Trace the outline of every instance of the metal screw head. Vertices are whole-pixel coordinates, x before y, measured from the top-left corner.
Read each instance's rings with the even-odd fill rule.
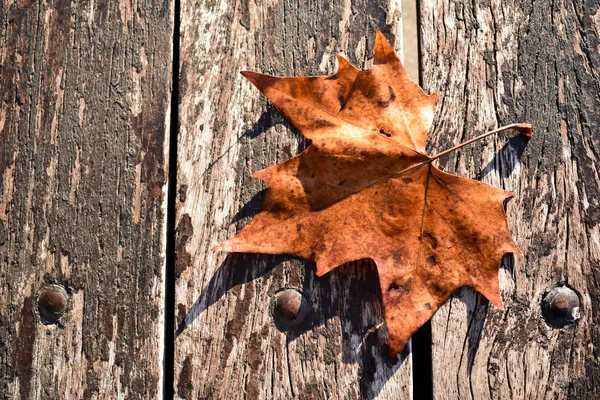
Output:
[[[62,286],[56,285],[49,285],[42,289],[38,295],[37,306],[40,319],[44,324],[52,324],[57,322],[66,311],[68,307],[68,294]]]
[[[568,287],[563,285],[558,285],[550,288],[546,293],[542,301],[542,315],[549,326],[553,328],[560,328],[573,323],[580,318],[580,300],[578,295],[575,291]]]
[[[310,305],[306,296],[301,292],[295,289],[289,288],[278,291],[273,298],[271,306],[271,312],[276,325],[280,330],[285,331],[296,329],[300,327],[305,320],[310,310]]]

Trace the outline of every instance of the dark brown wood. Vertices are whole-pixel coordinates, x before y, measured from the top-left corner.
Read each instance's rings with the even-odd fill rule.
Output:
[[[0,398],[158,398],[162,391],[166,193],[173,13],[171,2],[112,0],[0,1]],[[300,138],[258,92],[237,73],[245,69],[280,75],[314,75],[334,72],[336,52],[344,53],[357,67],[369,67],[375,29],[381,29],[396,48],[402,47],[400,1],[297,2],[288,0],[223,2],[182,0],[177,203],[175,253],[177,338],[175,344],[175,397],[180,398],[409,398],[413,377],[410,349],[393,361],[387,355],[376,271],[373,266],[352,264],[317,279],[312,265],[281,257],[215,254],[208,249],[240,229],[257,210],[265,188],[251,173],[293,156],[304,146]],[[428,149],[431,155],[502,124],[532,122],[536,130],[531,140],[500,134],[438,160],[443,170],[486,182],[516,193],[507,206],[509,224],[524,257],[507,256],[500,274],[505,310],[498,310],[471,289],[462,289],[433,319],[433,389],[435,399],[474,399],[597,398],[600,392],[600,366],[594,350],[600,345],[600,184],[598,158],[600,151],[600,13],[597,1],[482,1],[421,0],[420,7],[422,81],[426,90],[441,90],[438,112]],[[580,319],[563,327],[542,312],[543,300],[556,285],[565,285],[578,293]],[[304,318],[289,325],[273,321],[280,289],[296,288],[310,302]],[[576,316],[577,299],[568,298],[568,319]]]
[[[479,142],[439,161],[443,170],[460,175],[475,178],[513,192],[516,197],[507,204],[508,225],[525,256],[507,256],[499,274],[505,310],[497,309],[470,289],[464,289],[443,307],[433,318],[433,389],[435,399],[571,399],[598,398],[600,391],[600,369],[596,349],[600,344],[600,287],[600,227],[599,155],[600,151],[600,95],[599,10],[597,1],[472,1],[426,0],[421,2],[422,78],[426,89],[441,91],[437,117],[428,149],[434,153],[497,126],[515,122],[531,122],[536,129],[531,139],[502,135]],[[559,329],[550,327],[542,317],[542,298],[551,285],[563,283],[574,289],[580,296],[581,317],[575,324]]]
[[[161,394],[163,331],[163,292],[168,129],[173,22],[170,2],[145,0],[130,2],[126,0],[53,1],[9,0],[0,3],[0,397],[20,399],[79,398],[158,398]],[[49,288],[63,287],[67,294],[67,310],[55,324],[42,324],[38,312],[38,305],[44,314],[61,312],[61,294],[48,295]]]
[[[177,272],[176,295],[178,334],[175,344],[175,389],[177,398],[259,398],[266,399],[409,398],[411,389],[411,361],[409,348],[396,360],[388,357],[385,327],[378,328],[383,321],[377,273],[370,264],[343,266],[321,278],[316,278],[314,265],[288,258],[216,253],[209,249],[238,231],[258,209],[265,187],[261,181],[251,178],[251,173],[294,156],[303,145],[302,140],[254,87],[238,73],[245,69],[276,75],[324,75],[335,71],[335,54],[342,52],[356,65],[364,68],[370,65],[376,29],[381,29],[398,49],[401,43],[400,2],[351,1],[337,2],[283,0],[279,1],[240,2],[182,1],[181,78],[179,111],[177,235],[176,242]],[[278,291],[287,287],[298,288],[310,302],[310,310],[300,326],[285,333],[279,330],[271,315],[273,299]]]

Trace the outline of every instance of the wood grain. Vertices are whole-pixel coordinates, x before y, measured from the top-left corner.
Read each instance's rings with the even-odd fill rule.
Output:
[[[177,398],[262,398],[266,399],[409,398],[411,388],[411,362],[408,350],[395,360],[387,356],[386,331],[373,329],[383,321],[377,275],[373,265],[346,265],[322,278],[316,278],[314,265],[288,258],[214,253],[209,248],[235,234],[258,209],[265,187],[260,181],[251,178],[251,173],[292,157],[303,147],[302,139],[239,73],[242,69],[277,75],[324,75],[335,71],[335,53],[342,52],[356,65],[364,68],[370,64],[376,28],[383,30],[392,44],[399,48],[401,31],[399,2],[382,3],[373,1],[319,2],[265,1],[215,2],[182,0],[180,87],[178,150],[178,199],[176,221],[176,297],[178,332],[175,344],[175,389]],[[270,304],[275,292],[285,287],[299,288],[309,299],[311,311],[305,326],[286,334],[277,330],[270,314]]]
[[[0,397],[20,399],[81,398],[155,398],[161,395],[166,186],[173,14],[168,2],[144,0],[135,1],[8,0],[0,2],[0,311]],[[47,283],[63,286],[69,295],[67,312],[57,324],[43,325],[37,314],[37,295]]]
[[[497,309],[470,289],[464,289],[442,308],[433,319],[433,389],[435,399],[535,399],[596,398],[600,392],[600,367],[595,349],[600,345],[599,311],[600,245],[600,192],[599,188],[600,104],[599,10],[597,1],[472,1],[427,0],[421,2],[422,72],[425,89],[440,91],[437,118],[429,146],[430,152],[438,151],[497,126],[513,122],[531,122],[536,130],[531,140],[503,135],[480,142],[440,162],[443,170],[483,181],[513,192],[516,197],[506,205],[509,225],[524,257],[506,256],[500,274],[504,310]],[[560,329],[551,329],[541,317],[540,305],[545,291],[554,283],[565,283],[580,293],[581,318],[576,324]]]

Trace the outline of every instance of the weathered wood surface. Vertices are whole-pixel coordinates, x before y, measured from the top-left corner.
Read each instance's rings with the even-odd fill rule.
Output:
[[[58,1],[0,1],[0,386],[0,397],[17,399],[102,398],[158,398],[161,394],[164,253],[166,165],[172,46],[172,9],[167,1]],[[48,282],[63,286],[69,294],[68,310],[57,324],[43,325],[37,314],[37,295]]]
[[[346,265],[322,278],[316,278],[314,266],[297,260],[253,255],[229,255],[212,252],[211,247],[235,234],[258,209],[265,187],[263,183],[251,177],[251,173],[287,159],[299,152],[303,141],[252,85],[238,73],[244,69],[276,75],[324,75],[335,71],[335,53],[343,52],[357,66],[365,68],[370,64],[376,29],[382,29],[397,48],[402,43],[399,2],[279,1],[242,2],[183,1],[181,16],[181,63],[178,148],[178,199],[176,221],[176,298],[178,333],[175,343],[175,390],[177,398],[262,398],[267,399],[408,398],[411,384],[411,355],[407,350],[397,360],[387,357],[386,334],[383,328],[367,336],[368,331],[383,322],[377,275],[373,266]],[[283,287],[300,288],[312,304],[309,319],[303,327],[286,335],[277,329],[270,314],[270,304],[274,294]]]
[[[599,7],[597,1],[472,1],[427,0],[421,2],[422,68],[425,89],[440,90],[441,98],[429,150],[440,150],[496,126],[517,121],[534,123],[535,133],[531,140],[503,135],[480,142],[440,162],[444,170],[463,176],[472,177],[513,192],[516,196],[507,205],[508,224],[525,256],[509,257],[500,272],[504,311],[495,308],[471,289],[463,289],[432,318],[434,397],[438,399],[528,399],[597,398],[600,393],[600,369],[596,349],[600,344],[599,299],[600,260],[599,209],[600,99]],[[542,295],[550,285],[563,282],[577,290],[581,299],[581,319],[574,325],[561,329],[551,329],[540,316]]]

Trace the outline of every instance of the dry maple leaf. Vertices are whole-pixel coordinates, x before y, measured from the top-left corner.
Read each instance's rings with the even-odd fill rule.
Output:
[[[378,271],[391,354],[398,354],[415,331],[460,287],[469,286],[480,292],[498,307],[502,307],[498,282],[500,260],[506,252],[520,253],[507,227],[503,203],[512,194],[483,183],[445,173],[432,165],[432,161],[449,151],[430,157],[425,153],[426,136],[433,118],[437,95],[427,95],[411,79],[386,39],[377,32],[373,67],[366,72],[358,69],[338,55],[339,69],[335,75],[324,77],[274,77],[251,72],[242,72],[311,143],[300,155],[253,174],[269,185],[260,211],[238,235],[214,248],[222,251],[293,255],[315,262],[318,277],[347,262],[363,259],[373,259]],[[487,133],[474,140],[510,127],[529,135],[532,127],[527,124],[516,124]]]

